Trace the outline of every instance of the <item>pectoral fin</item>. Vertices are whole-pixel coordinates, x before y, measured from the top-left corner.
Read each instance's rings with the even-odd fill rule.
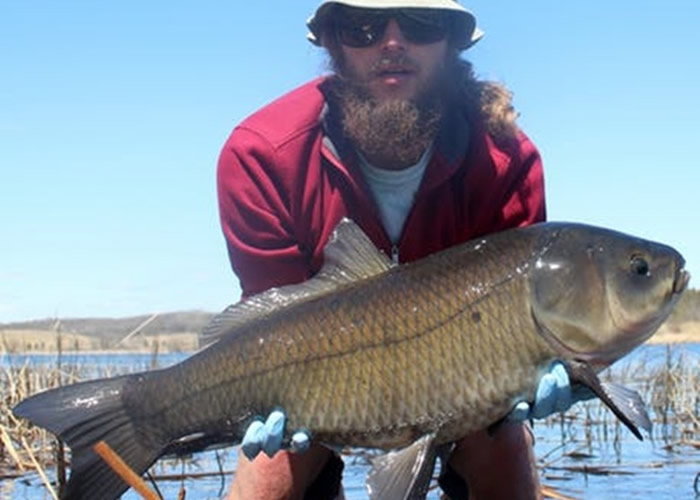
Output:
[[[572,383],[577,383],[589,388],[622,421],[639,440],[643,440],[639,427],[651,432],[651,422],[645,408],[645,405],[639,394],[635,391],[617,384],[601,382],[597,374],[588,363],[580,361],[572,361],[567,363],[567,370]]]
[[[651,434],[652,424],[645,407],[645,404],[640,395],[636,391],[618,384],[613,383],[603,382],[601,385],[610,398],[630,419],[635,424]]]
[[[390,452],[372,460],[372,468],[369,473],[367,481],[368,496],[371,500],[382,499],[410,500],[415,499],[424,499],[427,494],[435,463],[434,462],[441,448],[435,445],[435,434],[429,434],[422,437],[409,446],[400,450]]]

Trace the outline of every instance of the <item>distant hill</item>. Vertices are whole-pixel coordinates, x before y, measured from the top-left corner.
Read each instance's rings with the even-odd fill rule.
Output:
[[[0,330],[54,330],[58,327],[61,333],[83,335],[89,337],[113,341],[122,339],[152,317],[154,315],[144,315],[122,318],[85,318],[47,319],[0,324]],[[141,330],[140,334],[149,336],[200,332],[215,313],[200,311],[182,311],[159,314]]]

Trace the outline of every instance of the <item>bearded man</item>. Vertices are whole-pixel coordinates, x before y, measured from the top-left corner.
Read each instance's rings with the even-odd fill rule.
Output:
[[[459,57],[483,36],[472,14],[454,0],[324,0],[307,23],[311,42],[328,50],[334,74],[316,79],[286,94],[238,124],[223,148],[217,170],[221,220],[232,266],[245,297],[272,287],[305,281],[322,267],[323,249],[333,229],[344,216],[355,221],[378,247],[396,262],[407,262],[491,232],[528,225],[545,219],[543,172],[537,149],[516,125],[509,92],[501,85],[477,80],[469,63]],[[570,406],[568,379],[553,382],[550,374],[543,377],[539,393],[547,396],[532,403],[522,402],[514,409],[512,420],[491,434],[478,431],[457,443],[439,482],[450,498],[535,498],[540,496],[532,451],[532,438],[521,421],[533,416],[533,408],[538,406],[537,417]],[[341,498],[342,461],[330,450],[316,443],[307,446],[309,439],[303,432],[294,434],[293,447],[308,448],[303,454],[270,448],[270,434],[278,436],[284,420],[283,409],[268,417],[267,424],[255,422],[249,428],[243,446],[247,457],[254,458],[262,447],[271,458],[260,453],[253,461],[242,455],[229,498],[250,499],[313,498]]]

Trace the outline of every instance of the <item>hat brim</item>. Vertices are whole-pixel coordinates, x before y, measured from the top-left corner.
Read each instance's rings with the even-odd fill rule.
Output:
[[[322,33],[334,5],[343,5],[352,7],[378,9],[415,8],[425,8],[446,10],[452,12],[457,20],[455,31],[456,35],[454,39],[457,47],[464,50],[474,45],[484,36],[484,32],[476,26],[476,20],[473,14],[454,0],[326,0],[320,5],[312,16],[307,21],[308,32],[307,39],[316,46],[322,46]]]

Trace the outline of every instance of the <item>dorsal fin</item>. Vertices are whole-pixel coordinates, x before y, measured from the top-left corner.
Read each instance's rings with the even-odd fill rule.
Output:
[[[320,279],[330,281],[339,285],[356,281],[383,273],[392,267],[392,262],[385,254],[378,250],[368,237],[356,223],[344,217],[337,225],[324,248],[324,264],[322,268],[313,279]]]
[[[214,317],[201,333],[199,337],[200,347],[205,347],[217,341],[224,336],[234,332],[245,325],[281,308],[329,293],[341,286],[385,272],[392,266],[390,259],[378,250],[363,231],[351,220],[344,218],[337,225],[324,248],[324,264],[317,274],[305,282],[273,288],[232,305]]]

